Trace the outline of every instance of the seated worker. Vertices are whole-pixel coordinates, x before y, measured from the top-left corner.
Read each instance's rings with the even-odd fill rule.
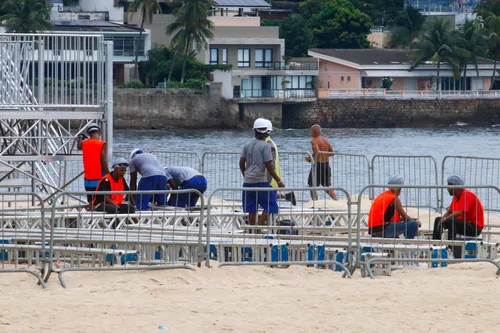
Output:
[[[167,191],[168,189],[167,180],[165,174],[164,168],[154,155],[146,153],[139,149],[132,150],[130,157],[130,187],[132,191],[138,190],[139,191]],[[153,194],[137,194],[136,203],[136,208],[139,210],[147,210]],[[154,194],[153,203],[160,206],[164,206],[167,205],[167,197],[166,193],[157,193],[159,194]],[[138,173],[142,175],[137,188],[137,176]]]
[[[448,188],[448,193],[453,197],[450,205],[446,213],[441,217],[435,218],[433,233],[433,239],[441,240],[443,228],[448,230],[448,240],[455,240],[457,234],[472,237],[477,237],[481,233],[484,226],[484,210],[481,202],[477,196],[472,192],[466,189]],[[458,175],[452,175],[447,178],[448,185],[459,186],[464,186],[464,180]],[[454,247],[454,254],[455,258],[461,258],[461,247]]]
[[[172,190],[180,189],[181,190],[193,189],[198,191],[203,194],[207,188],[207,180],[201,173],[194,169],[189,167],[167,167],[165,170],[165,174],[169,185]],[[185,208],[186,206],[190,207],[194,207],[199,199],[199,195],[196,193],[184,193],[180,194],[175,194],[171,195],[167,205]]]
[[[129,191],[129,188],[124,178],[128,166],[128,162],[123,158],[117,158],[112,165],[113,171],[103,177],[97,186],[96,191]],[[123,203],[125,195],[123,194],[106,194],[102,195],[94,195],[93,202],[96,211],[104,211],[113,214],[122,214],[133,213],[135,212],[135,208],[132,203]]]
[[[403,234],[408,239],[414,238],[421,224],[418,220],[407,215],[400,201],[399,196],[401,192],[401,188],[389,188],[389,189],[378,196],[373,202],[368,215],[368,224],[369,232],[373,237],[396,238]],[[397,176],[389,178],[388,185],[404,185],[403,177]]]

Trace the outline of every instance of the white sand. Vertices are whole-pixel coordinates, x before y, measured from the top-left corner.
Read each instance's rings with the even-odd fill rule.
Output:
[[[342,279],[339,273],[303,267],[294,267],[286,269],[259,267],[200,268],[195,272],[185,270],[146,272],[75,272],[66,274],[68,289],[61,288],[55,276],[50,280],[48,290],[42,290],[31,276],[20,274],[0,274],[0,332],[89,332],[93,333],[118,332],[160,332],[158,325],[168,326],[170,332],[403,332],[435,333],[440,332],[499,332],[500,282],[496,277],[494,267],[486,264],[461,264],[442,269],[410,269],[393,272],[392,277],[377,277],[373,280],[361,278],[358,271],[353,279]]]

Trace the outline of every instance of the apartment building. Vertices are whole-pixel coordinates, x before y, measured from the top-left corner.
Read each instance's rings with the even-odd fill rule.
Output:
[[[314,77],[318,75],[318,60],[313,58],[291,59],[285,58],[285,41],[279,38],[279,28],[274,26],[261,26],[261,20],[257,13],[271,6],[263,0],[216,0],[217,5],[211,10],[210,17],[214,25],[213,33],[214,38],[210,40],[208,48],[197,53],[197,58],[207,64],[231,64],[233,69],[230,73],[224,72],[214,72],[214,81],[223,83],[223,95],[227,98],[297,98],[314,96]],[[176,19],[173,15],[155,15],[152,24],[146,24],[144,28],[151,29],[151,40],[153,44],[169,45],[172,37],[165,34],[166,27]],[[134,16],[130,24],[140,24],[141,19],[140,14]]]

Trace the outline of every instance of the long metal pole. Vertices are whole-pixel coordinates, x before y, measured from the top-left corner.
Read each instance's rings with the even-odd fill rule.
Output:
[[[113,143],[113,109],[114,105],[113,96],[113,42],[109,41],[105,42],[106,48],[105,68],[106,88],[106,110],[105,114],[106,130],[106,139],[108,161],[112,161]]]

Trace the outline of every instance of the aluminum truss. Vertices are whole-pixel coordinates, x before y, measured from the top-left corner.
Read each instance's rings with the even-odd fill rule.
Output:
[[[112,156],[112,128],[113,94],[112,66],[113,42],[104,42],[103,35],[30,34],[0,34],[0,191],[23,191],[36,192],[49,199],[62,190],[75,190],[81,188],[81,181],[75,182],[83,173],[81,154],[76,148],[76,138],[90,122],[98,122],[102,124],[103,132],[108,148],[108,156]]]

